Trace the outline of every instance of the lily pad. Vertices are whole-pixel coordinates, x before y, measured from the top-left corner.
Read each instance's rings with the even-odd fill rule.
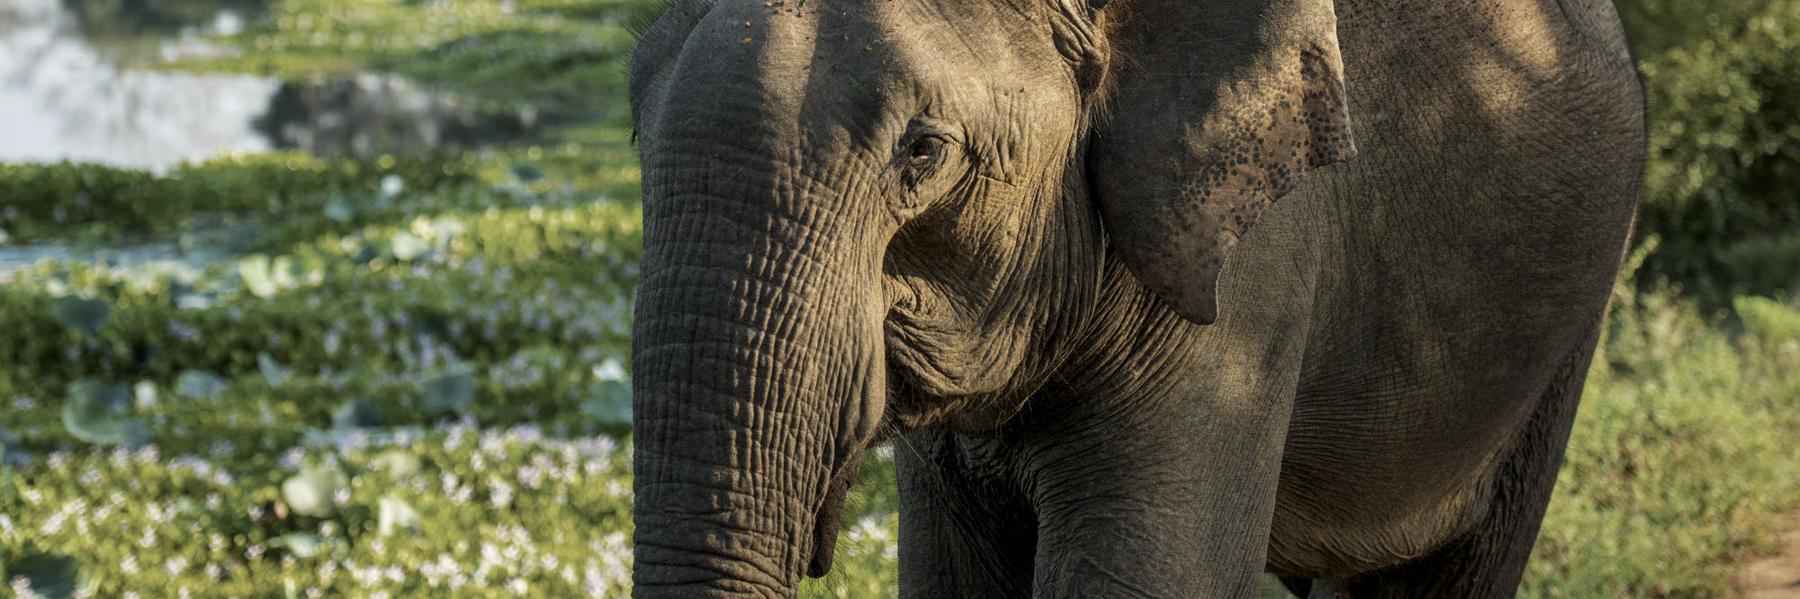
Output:
[[[2,426],[0,426],[0,466],[18,463],[22,462],[27,456],[20,443],[20,439]]]
[[[344,475],[334,468],[324,467],[308,467],[282,483],[281,488],[283,499],[291,511],[297,514],[318,517],[328,516],[335,511],[336,507],[332,496],[347,485]]]
[[[405,183],[403,179],[397,175],[390,174],[383,177],[380,182],[380,193],[383,198],[391,198],[401,193],[405,188]]]
[[[268,544],[271,548],[285,549],[296,557],[303,558],[310,558],[317,555],[323,548],[323,543],[318,536],[309,532],[291,532],[271,539]]]
[[[57,299],[53,307],[54,318],[63,326],[93,335],[109,320],[111,308],[110,304],[102,300],[81,298],[76,296],[65,296]]]
[[[628,428],[632,421],[632,393],[629,383],[617,380],[596,380],[588,386],[587,398],[581,405],[580,409],[582,414],[591,418],[600,424],[612,427],[624,426]]]
[[[7,576],[15,578],[25,578],[32,594],[49,599],[65,599],[73,596],[80,585],[82,574],[80,566],[72,557],[60,555],[39,553],[26,556],[6,565]]]
[[[133,385],[134,407],[139,410],[148,410],[154,408],[157,404],[159,400],[159,393],[154,383],[150,381],[139,381]]]
[[[532,183],[546,178],[547,174],[541,168],[529,163],[516,163],[511,167],[510,172],[514,178],[523,183]]]
[[[90,443],[107,445],[120,444],[136,445],[149,439],[151,433],[147,424],[129,416],[129,409],[133,399],[133,390],[128,386],[103,384],[92,380],[81,380],[72,384],[62,410],[62,420],[68,431],[79,440]]]
[[[245,257],[237,262],[237,272],[246,289],[259,298],[267,298],[273,296],[279,289],[269,257],[260,254],[256,254]]]
[[[390,536],[402,530],[416,530],[420,524],[420,517],[416,510],[401,498],[393,495],[389,495],[381,498],[378,505],[378,534],[383,537]]]
[[[291,370],[276,361],[268,353],[259,353],[257,359],[259,370],[267,383],[271,387],[278,387],[284,384],[291,377]]]
[[[592,367],[591,372],[596,379],[604,381],[623,381],[627,380],[627,375],[621,361],[615,358],[607,358],[599,364]]]
[[[356,398],[345,402],[333,411],[333,428],[368,428],[380,426],[380,415],[378,406],[374,401],[366,398]]]
[[[193,399],[206,400],[216,399],[226,391],[230,384],[225,379],[211,372],[198,370],[183,370],[177,377],[175,393],[179,395]]]
[[[347,222],[353,218],[355,214],[351,204],[341,197],[333,200],[326,204],[324,211],[325,216],[330,219],[337,222]]]
[[[421,382],[422,400],[420,408],[429,415],[439,415],[463,411],[473,400],[476,382],[472,374],[465,369],[457,369],[432,377]]]
[[[403,232],[395,235],[390,241],[390,250],[394,258],[401,261],[413,261],[426,255],[431,249],[431,244],[421,237],[409,233]]]
[[[192,288],[184,287],[170,291],[175,298],[177,308],[185,310],[200,310],[210,308],[216,304],[216,295],[196,291]]]
[[[397,479],[404,478],[418,472],[422,465],[421,461],[417,456],[406,450],[398,448],[390,448],[383,451],[370,461],[370,465],[376,469],[386,473]]]

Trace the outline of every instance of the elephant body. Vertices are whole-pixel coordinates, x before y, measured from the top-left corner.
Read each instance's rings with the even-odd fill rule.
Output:
[[[1507,597],[1517,587],[1551,491],[1638,203],[1645,139],[1642,89],[1617,15],[1607,0],[1215,2],[1207,19],[1248,31],[1246,60],[1158,52],[1160,0],[1116,0],[1089,21],[1058,19],[1072,2],[980,0],[1001,6],[1048,5],[1055,50],[1071,74],[1046,80],[1029,50],[982,63],[990,73],[908,53],[940,30],[919,24],[1009,18],[973,8],[890,9],[800,14],[681,1],[649,31],[633,62],[633,101],[644,158],[647,248],[636,335],[639,596],[791,596],[799,574],[825,571],[844,490],[869,445],[890,440],[899,467],[901,595],[908,597],[1237,597],[1253,595],[1265,569],[1311,597]],[[881,126],[911,98],[936,108],[988,85],[976,105],[1054,106],[1069,81],[1090,117],[1006,116],[995,134],[950,126],[956,156],[911,132],[1007,108],[935,111]],[[1315,77],[1323,64],[1340,73],[1253,111],[1233,107],[1277,94],[1287,77]],[[1170,84],[1158,67],[1203,61],[1204,84]],[[1157,105],[1177,116],[1191,97],[1197,121],[1129,120]],[[885,69],[905,73],[838,93],[839,80]],[[1104,66],[1085,69],[1083,39],[1111,43]],[[736,47],[752,48],[745,64],[689,56]],[[890,138],[901,140],[892,182],[877,173]],[[1266,67],[1254,54],[1293,47],[1299,61]],[[1212,139],[1242,122],[1262,123],[1247,137]],[[887,39],[889,52],[856,50],[852,39]],[[1183,212],[1138,197],[1187,197]],[[712,85],[720,91],[703,102],[678,92]],[[930,175],[959,168],[971,175],[937,184]],[[1274,33],[1318,27],[1295,43]]]

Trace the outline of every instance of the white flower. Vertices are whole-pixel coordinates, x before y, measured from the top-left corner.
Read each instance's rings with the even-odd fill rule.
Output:
[[[40,534],[47,537],[55,534],[61,531],[63,525],[68,517],[68,513],[62,510],[58,510],[50,515],[39,529]]]
[[[283,453],[279,459],[279,463],[282,468],[286,470],[297,470],[304,456],[304,450],[299,447],[294,447]]]
[[[511,505],[514,495],[514,491],[512,487],[503,481],[496,478],[490,478],[488,482],[492,488],[490,496],[490,502],[493,507],[505,509]]]
[[[9,585],[15,596],[24,599],[31,598],[35,599],[41,596],[31,591],[30,581],[22,576],[13,578],[10,582]]]
[[[529,587],[526,580],[518,578],[513,578],[506,583],[506,588],[517,596],[523,596],[527,594]]]

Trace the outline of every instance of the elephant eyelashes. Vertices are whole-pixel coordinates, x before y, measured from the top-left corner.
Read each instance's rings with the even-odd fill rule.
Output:
[[[920,183],[934,174],[941,162],[945,149],[945,144],[942,138],[927,136],[914,141],[907,149],[902,168],[902,181],[909,190],[916,188]]]
[[[950,144],[936,135],[927,135],[908,145],[900,159],[900,183],[905,186],[905,191],[929,198],[937,185],[928,185],[938,177],[938,171],[943,168],[943,163],[956,149],[950,148]]]
[[[942,141],[933,138],[924,138],[914,143],[909,150],[908,167],[919,169],[930,166],[937,158]]]

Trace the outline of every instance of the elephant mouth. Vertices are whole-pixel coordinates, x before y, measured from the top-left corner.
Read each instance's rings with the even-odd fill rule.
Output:
[[[835,555],[835,548],[838,538],[848,494],[859,472],[863,454],[859,450],[846,464],[830,482],[825,499],[815,515],[813,531],[813,550],[809,560],[807,576],[814,578],[822,578],[830,571]]]

